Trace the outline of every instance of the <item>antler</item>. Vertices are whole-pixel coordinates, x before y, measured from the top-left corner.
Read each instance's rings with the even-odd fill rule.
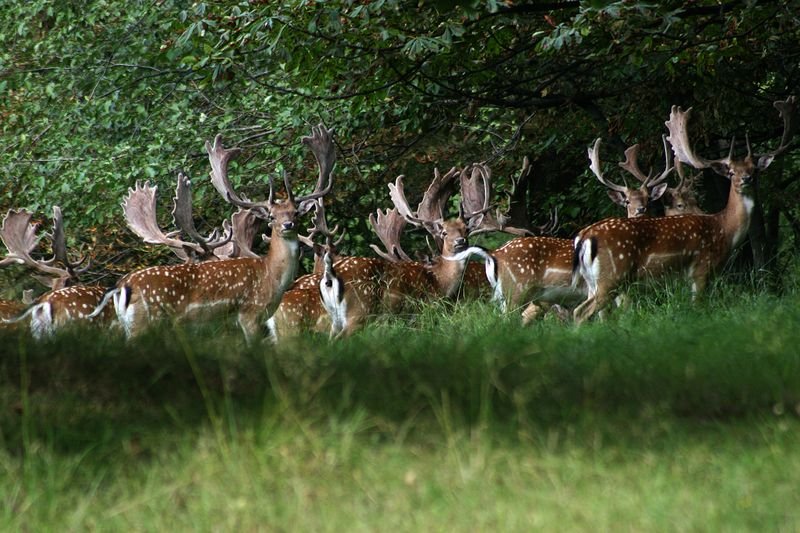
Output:
[[[312,220],[312,225],[307,229],[308,235],[298,238],[306,244],[313,247],[313,237],[318,234],[323,236],[326,241],[326,247],[330,248],[334,248],[340,244],[344,237],[343,232],[338,239],[334,239],[339,232],[339,227],[337,224],[332,230],[328,228],[326,217],[323,198],[319,198],[313,201],[314,205],[314,216]]]
[[[387,251],[385,252],[376,245],[372,244],[369,246],[381,257],[391,262],[408,261],[412,260],[404,251],[400,245],[400,237],[408,221],[408,219],[395,207],[390,210],[388,209],[384,212],[379,209],[375,214],[370,214],[369,219],[370,223]]]
[[[701,175],[700,173],[694,175],[688,178],[685,175],[684,167],[680,160],[676,155],[674,158],[674,167],[679,177],[679,183],[674,189],[678,191],[689,190],[693,189],[696,181]]]
[[[263,218],[267,218],[269,207],[273,203],[274,193],[272,176],[269,177],[269,193],[267,202],[251,202],[244,196],[238,194],[232,186],[228,177],[228,165],[231,159],[242,151],[237,147],[226,149],[222,143],[222,134],[216,134],[213,144],[206,139],[205,146],[212,169],[210,175],[213,186],[223,197],[226,201],[241,208],[252,209],[261,214]]]
[[[329,130],[321,124],[312,128],[312,136],[302,137],[301,142],[309,146],[317,161],[319,168],[319,175],[314,191],[307,195],[294,198],[290,182],[285,172],[282,173],[288,199],[297,205],[301,212],[311,208],[309,201],[322,197],[330,192],[333,184],[332,175],[336,157],[332,136],[333,130]],[[267,201],[257,202],[252,202],[234,190],[228,178],[228,164],[231,158],[240,152],[239,148],[226,149],[222,143],[222,137],[219,133],[215,138],[213,143],[206,141],[205,146],[212,169],[210,175],[215,188],[228,202],[239,207],[256,210],[264,218],[268,217],[268,212],[274,201],[274,193],[273,178],[269,176],[269,193]]]
[[[253,241],[257,232],[258,228],[257,224],[258,218],[252,210],[240,208],[231,216],[230,231],[232,238],[230,242],[224,245],[214,249],[213,254],[222,259],[241,257],[248,257],[255,258],[259,257],[252,249]],[[222,224],[227,232],[227,221]]]
[[[735,144],[735,139],[731,140],[729,153],[726,158],[711,160],[703,158],[695,154],[691,147],[688,137],[687,124],[690,117],[692,108],[683,111],[679,106],[672,106],[669,120],[665,122],[670,134],[668,138],[672,146],[675,156],[682,162],[689,164],[698,169],[707,168],[717,164],[729,167],[733,159],[733,152]],[[784,122],[784,129],[780,145],[773,151],[756,155],[759,168],[767,168],[774,158],[781,154],[789,147],[794,128],[794,117],[796,109],[796,96],[790,96],[784,101],[776,101],[772,104],[778,111]],[[749,137],[747,141],[747,158],[752,156]]]
[[[669,161],[669,150],[667,145],[666,136],[662,135],[662,142],[664,146],[665,160],[665,164],[664,169],[661,174],[656,177],[652,176],[652,169],[646,176],[641,170],[638,165],[639,144],[634,144],[625,151],[625,161],[619,163],[619,166],[634,176],[641,182],[643,187],[652,187],[659,184],[664,181],[673,169]],[[596,169],[592,168],[593,172]],[[597,144],[594,146],[597,148]]]
[[[438,168],[434,168],[434,178],[426,190],[421,201],[418,205],[416,215],[419,219],[430,224],[435,224],[444,221],[446,217],[445,214],[447,204],[455,191],[455,178],[458,173],[456,167],[452,167],[447,173],[441,175]]]
[[[458,170],[454,167],[442,176],[438,169],[434,168],[434,178],[426,190],[418,206],[416,211],[412,211],[404,194],[404,176],[399,176],[396,180],[395,184],[389,183],[390,196],[395,207],[400,215],[409,223],[415,226],[424,228],[436,241],[437,248],[441,249],[442,243],[441,231],[445,215],[446,206],[455,189],[454,177],[458,174]]]
[[[697,169],[708,168],[715,164],[720,164],[729,166],[732,159],[734,144],[734,140],[732,139],[728,156],[724,158],[712,160],[703,158],[695,154],[688,138],[687,125],[691,115],[692,107],[684,111],[678,106],[671,106],[670,119],[665,123],[670,133],[666,139],[668,140],[676,157],[682,162],[688,164]]]
[[[31,257],[32,252],[38,244],[40,238],[35,235],[39,223],[31,223],[32,213],[26,210],[10,210],[6,215],[0,228],[0,238],[8,250],[8,254],[0,261],[0,265],[19,264],[25,265],[45,274],[55,280],[48,280],[35,276],[33,277],[47,286],[55,287],[73,275],[67,270],[52,266],[55,260],[47,261],[36,260]]]
[[[590,160],[590,168],[599,181],[608,188],[623,194],[627,194],[628,185],[621,186],[606,179],[603,174],[600,164],[599,150],[601,142],[601,138],[597,138],[593,146],[588,149],[588,156]],[[641,181],[646,181],[647,179],[638,169],[638,165],[635,161],[638,151],[638,145],[634,145],[625,151],[626,159],[625,163],[620,163],[620,166],[632,173]],[[638,178],[641,174],[642,178]]]
[[[67,254],[66,241],[62,212],[59,206],[53,206],[53,231],[51,235],[54,256],[46,262],[51,265],[59,262],[64,265],[69,273],[70,277],[74,277],[87,271],[91,265],[89,264],[82,268],[79,267],[87,260],[88,256],[84,256],[74,263],[70,262]]]
[[[129,228],[146,243],[155,244],[161,244],[167,246],[181,259],[188,262],[192,260],[194,255],[206,256],[209,252],[200,245],[175,238],[179,231],[172,232],[165,234],[158,225],[156,218],[156,202],[157,186],[151,186],[147,181],[143,185],[137,182],[134,188],[129,188],[128,193],[122,203],[125,220]],[[172,213],[177,225],[181,225],[194,227],[191,217],[190,198],[188,209],[186,205],[188,180],[180,173],[176,190],[175,205]],[[230,240],[230,231],[226,230],[225,235],[226,239],[218,244],[221,245]]]
[[[213,255],[213,250],[228,243],[233,237],[230,225],[224,220],[222,236],[216,227],[207,238],[202,237],[196,229],[193,221],[192,212],[191,181],[183,172],[179,172],[177,182],[172,213],[175,224],[200,246],[200,250],[193,246],[193,251],[198,252],[203,256]]]
[[[312,127],[312,135],[302,137],[301,142],[309,147],[313,154],[317,162],[319,169],[318,178],[314,190],[311,194],[294,199],[298,207],[301,203],[316,199],[326,195],[331,191],[333,183],[332,176],[336,160],[336,154],[333,139],[334,128],[328,129],[321,123],[315,127]],[[291,196],[291,192],[287,185],[287,191]]]
[[[784,122],[784,130],[782,136],[780,145],[773,151],[762,154],[757,154],[756,157],[759,161],[759,165],[763,167],[767,166],[776,157],[784,152],[790,145],[790,141],[794,133],[795,124],[793,120],[796,112],[796,97],[793,95],[788,97],[785,101],[777,101],[773,102],[773,106],[777,109]],[[750,153],[750,147],[748,141],[748,153]]]
[[[507,225],[508,217],[498,211],[496,215],[490,213],[491,191],[491,171],[488,165],[475,163],[463,169],[460,174],[460,183],[462,200],[461,205],[462,216],[466,220],[470,235],[493,231],[500,231],[517,235],[533,235],[532,231]]]

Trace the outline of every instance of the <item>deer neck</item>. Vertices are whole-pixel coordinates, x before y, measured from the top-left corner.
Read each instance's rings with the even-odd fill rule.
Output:
[[[457,292],[466,267],[467,258],[459,259],[449,259],[439,256],[429,268],[429,269],[435,280],[440,295],[447,297],[451,297]]]
[[[719,221],[725,235],[728,239],[731,248],[735,248],[740,244],[748,232],[753,208],[755,204],[752,186],[739,190],[731,183],[728,200],[726,207],[716,215]]]
[[[263,260],[267,275],[278,280],[277,291],[280,295],[290,286],[296,277],[299,261],[299,242],[296,237],[282,237],[277,232],[273,232],[273,237],[271,240],[268,252]]]

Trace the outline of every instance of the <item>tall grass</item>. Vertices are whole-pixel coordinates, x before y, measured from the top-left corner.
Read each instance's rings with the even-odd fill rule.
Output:
[[[684,291],[669,285],[635,294],[631,306],[615,311],[607,321],[575,326],[550,317],[523,329],[516,316],[500,316],[487,303],[430,304],[413,317],[381,319],[352,337],[334,342],[312,333],[276,348],[266,343],[247,346],[231,323],[161,326],[128,343],[113,332],[75,329],[39,343],[20,333],[0,333],[0,526],[35,529],[469,529],[589,528],[682,529],[796,528],[800,523],[796,482],[800,460],[795,452],[800,404],[800,297],[794,292],[781,296],[717,286],[706,300],[693,305]]]

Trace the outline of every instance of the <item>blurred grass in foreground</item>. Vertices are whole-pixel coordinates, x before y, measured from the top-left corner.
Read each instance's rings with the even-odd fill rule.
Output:
[[[560,529],[797,529],[800,525],[800,456],[795,452],[800,432],[800,298],[794,293],[781,297],[722,290],[696,306],[683,294],[645,298],[606,321],[577,328],[550,318],[523,330],[514,317],[500,317],[489,304],[429,305],[412,320],[384,319],[351,338],[332,343],[322,336],[307,336],[276,349],[266,344],[245,346],[239,332],[229,324],[160,328],[128,344],[112,333],[76,329],[39,344],[23,334],[0,333],[0,525],[5,529],[150,529],[391,530]]]

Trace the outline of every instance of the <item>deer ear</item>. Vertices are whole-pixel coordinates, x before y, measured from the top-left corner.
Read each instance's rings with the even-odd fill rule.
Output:
[[[651,188],[650,193],[650,200],[655,201],[662,197],[665,192],[667,188],[667,183],[661,183]]]
[[[763,170],[767,168],[774,160],[775,156],[773,155],[766,155],[759,158],[757,162],[757,167],[759,170]]]
[[[712,162],[710,166],[716,173],[724,177],[729,178],[729,172],[730,168],[728,164],[717,162]]]
[[[301,202],[297,209],[298,212],[298,216],[302,216],[308,213],[313,208],[317,205],[315,201],[305,201]]]
[[[618,191],[611,190],[607,190],[607,193],[610,199],[615,203],[621,206],[626,206],[626,196],[622,193]]]

